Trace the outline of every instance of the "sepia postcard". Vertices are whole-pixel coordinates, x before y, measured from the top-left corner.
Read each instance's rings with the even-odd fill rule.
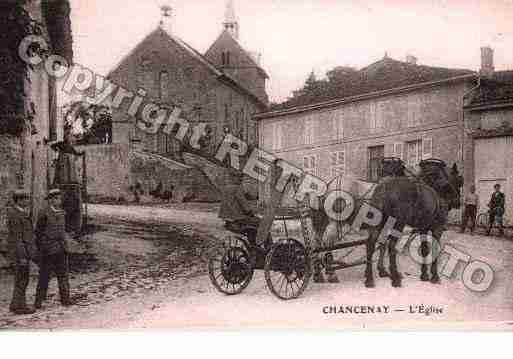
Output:
[[[511,331],[513,323],[513,1],[407,0],[2,0],[0,9],[0,330],[33,330],[148,329],[209,330],[406,330]]]

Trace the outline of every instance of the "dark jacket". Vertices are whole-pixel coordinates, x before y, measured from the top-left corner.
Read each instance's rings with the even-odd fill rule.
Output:
[[[494,192],[491,197],[489,204],[490,209],[497,212],[502,213],[504,212],[505,204],[505,195],[501,192]]]
[[[14,263],[21,265],[28,265],[31,259],[35,258],[35,247],[32,222],[30,214],[23,211],[16,207],[10,207],[7,211],[8,239],[8,258]]]
[[[36,245],[42,256],[58,254],[66,250],[66,237],[67,235],[65,231],[65,212],[62,210],[55,210],[49,206],[39,215],[35,231]]]

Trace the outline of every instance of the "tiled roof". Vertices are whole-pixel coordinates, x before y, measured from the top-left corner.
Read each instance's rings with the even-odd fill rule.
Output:
[[[358,71],[350,72],[340,77],[335,81],[322,81],[315,94],[304,94],[290,99],[280,104],[273,106],[272,110],[281,110],[349,97],[413,85],[444,80],[461,76],[473,74],[473,71],[464,69],[453,69],[412,64],[386,57],[381,60],[374,63]]]
[[[173,42],[182,48],[191,56],[211,71],[217,78],[217,79],[237,88],[245,94],[249,96],[263,108],[267,107],[265,103],[244,86],[227,74],[217,68],[200,53],[184,41],[178,37],[173,35],[160,27],[158,27],[152,32],[125,56],[121,59],[115,67],[108,73],[107,78],[111,77],[112,73],[119,69],[121,65],[137,51],[139,47],[151,37],[156,34],[161,35],[163,39]]]
[[[481,86],[475,92],[470,103],[467,107],[476,107],[494,105],[499,105],[509,103],[513,104],[513,71],[496,71],[493,76],[489,78],[483,77],[481,80]]]

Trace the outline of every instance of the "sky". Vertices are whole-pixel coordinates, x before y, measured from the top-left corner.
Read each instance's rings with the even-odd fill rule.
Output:
[[[301,87],[312,69],[320,79],[326,72],[336,66],[350,66],[361,68],[381,59],[385,55],[403,61],[408,54],[418,57],[418,64],[476,70],[480,68],[480,46],[490,46],[495,50],[495,70],[513,69],[513,0],[278,0],[233,0],[240,27],[240,42],[247,50],[261,52],[263,66],[270,76],[267,87],[270,99],[275,102],[283,101],[295,90]],[[71,0],[75,61],[104,76],[148,34],[157,27],[161,17],[159,7],[166,3],[173,7],[172,32],[203,54],[221,32],[226,0]]]

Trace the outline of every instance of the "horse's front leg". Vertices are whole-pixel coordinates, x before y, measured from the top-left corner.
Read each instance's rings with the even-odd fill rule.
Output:
[[[401,287],[402,283],[402,277],[398,270],[397,261],[397,249],[396,251],[397,238],[393,237],[389,239],[389,246],[388,251],[389,249],[390,268],[390,272],[391,282],[393,287]]]
[[[386,270],[384,265],[384,261],[386,249],[386,243],[383,242],[378,244],[379,255],[377,268],[379,277],[390,277],[389,273]]]
[[[365,277],[366,275],[365,285],[367,288],[371,288],[375,286],[373,274],[373,256],[375,248],[376,242],[376,234],[373,230],[369,235],[366,244],[367,255],[366,262],[366,268]]]
[[[421,267],[421,275],[420,277],[421,281],[429,281],[428,267],[426,259],[428,257],[429,253],[429,246],[427,240],[427,233],[425,232],[421,232],[420,235],[420,241],[421,243],[420,252],[422,260]]]
[[[431,270],[431,283],[435,284],[439,284],[441,281],[438,272],[438,258],[441,252],[441,246],[440,248],[441,241],[441,237],[443,233],[443,229],[434,229],[433,232],[433,241],[431,245],[431,253],[432,257]]]
[[[315,283],[325,283],[326,281],[322,269],[322,254],[316,254],[314,255],[313,264],[313,279]],[[314,242],[316,246],[316,248],[321,248],[323,244],[322,243],[322,237],[320,236],[316,233],[316,234]]]

